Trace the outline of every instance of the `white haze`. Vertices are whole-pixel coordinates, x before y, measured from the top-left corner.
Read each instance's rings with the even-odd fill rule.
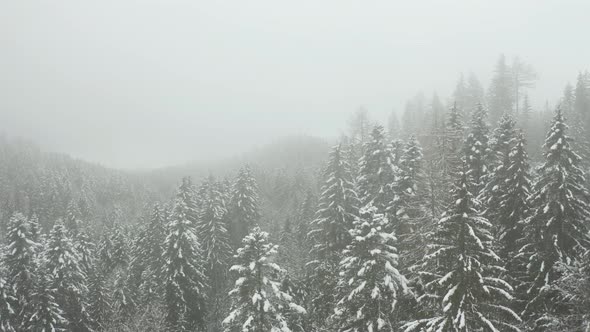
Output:
[[[428,95],[436,91],[444,98],[450,95],[460,72],[475,72],[486,87],[499,54],[518,55],[537,69],[541,77],[531,95],[536,106],[557,100],[567,82],[573,82],[578,71],[588,68],[590,49],[587,36],[590,6],[588,1],[351,1],[341,0],[285,1],[269,0],[235,1],[104,0],[98,1],[64,0],[54,1],[0,0],[0,133],[32,139],[45,148],[115,167],[147,168],[226,157],[270,141],[280,136],[301,134],[334,137],[345,129],[347,116],[362,104],[377,118],[384,120],[392,109],[401,111],[406,99],[421,91]]]

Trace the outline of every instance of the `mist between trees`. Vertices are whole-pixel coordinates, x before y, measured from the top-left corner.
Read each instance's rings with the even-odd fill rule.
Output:
[[[369,111],[361,108],[349,118],[350,130],[329,149],[325,140],[308,137],[281,141],[242,160],[215,166],[209,174],[188,166],[148,172],[122,172],[39,150],[35,145],[3,138],[0,142],[0,331],[246,331],[250,332],[325,331],[588,331],[590,324],[590,199],[588,178],[590,150],[590,73],[579,73],[575,86],[566,85],[562,99],[535,111],[527,93],[538,77],[532,67],[517,58],[511,61],[501,56],[487,91],[474,74],[460,77],[453,95],[444,102],[436,95],[428,99],[422,93],[409,100],[400,120],[395,112],[384,126],[372,120]]]

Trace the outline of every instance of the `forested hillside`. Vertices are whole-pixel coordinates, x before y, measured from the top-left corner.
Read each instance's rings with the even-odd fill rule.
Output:
[[[151,188],[145,177],[125,172],[108,169],[97,165],[74,159],[62,154],[43,152],[33,143],[1,137],[0,142],[0,225],[2,237],[6,234],[7,226],[10,218],[14,213],[19,212],[29,217],[38,219],[39,226],[45,231],[49,230],[57,219],[67,217],[69,213],[74,213],[97,231],[101,231],[105,225],[109,227],[117,223],[126,223],[138,218],[148,206],[161,199],[160,195]]]
[[[140,173],[116,171],[61,155],[43,152],[31,144],[5,139],[0,140],[0,209],[2,226],[0,272],[0,331],[227,331],[231,332],[346,331],[354,332],[401,331],[587,331],[590,327],[590,200],[589,183],[590,73],[580,73],[575,87],[567,85],[563,97],[545,109],[534,109],[526,93],[535,78],[518,59],[509,65],[502,56],[486,91],[474,75],[459,80],[455,93],[443,102],[435,95],[429,102],[422,94],[410,99],[400,121],[394,113],[385,125],[371,119],[369,111],[359,110],[349,119],[350,129],[328,150],[326,141],[309,137],[288,139],[233,160],[207,165],[191,165]]]

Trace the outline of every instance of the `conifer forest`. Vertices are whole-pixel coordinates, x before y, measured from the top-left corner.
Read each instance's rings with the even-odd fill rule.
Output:
[[[401,108],[384,110],[371,106],[372,94],[359,95],[370,103],[339,110],[329,122],[320,112],[305,120],[281,112],[280,99],[296,108],[325,107],[338,98],[307,102],[291,99],[290,82],[310,74],[303,69],[285,69],[271,59],[279,53],[268,52],[264,65],[255,63],[255,53],[229,51],[234,45],[214,40],[228,31],[206,32],[212,47],[227,50],[233,60],[243,56],[259,73],[237,70],[226,53],[210,54],[209,62],[223,61],[225,71],[248,78],[239,84],[273,110],[266,113],[214,115],[215,102],[202,107],[213,109],[193,122],[178,120],[190,98],[206,98],[207,92],[173,90],[171,81],[158,80],[158,88],[168,95],[166,104],[149,105],[172,121],[165,133],[146,125],[151,109],[132,117],[105,108],[135,108],[134,90],[116,87],[134,74],[139,81],[155,82],[157,78],[135,71],[130,63],[155,60],[155,54],[132,55],[133,42],[115,54],[130,61],[107,80],[101,63],[85,64],[83,74],[106,78],[97,86],[72,80],[64,96],[50,92],[65,81],[45,81],[46,94],[34,89],[48,110],[44,123],[49,128],[65,127],[71,141],[80,141],[81,149],[58,148],[50,131],[0,124],[0,332],[481,332],[590,332],[590,73],[584,67],[567,73],[570,83],[557,81],[554,68],[498,50],[486,58],[487,72],[477,68],[436,82],[442,89],[405,95]],[[29,85],[16,82],[9,87],[0,82],[0,99],[0,122],[13,123],[2,112],[33,123],[35,117],[10,96]],[[188,62],[192,50],[185,42],[154,33],[136,43],[154,44]],[[57,120],[49,113],[66,104],[74,108],[96,102],[103,105],[87,113],[95,134],[77,128],[86,115]],[[222,79],[206,83],[221,90],[219,104],[238,106],[239,91],[226,88]],[[285,77],[275,82],[278,99],[271,99],[259,84],[272,72]],[[184,68],[171,76],[199,90],[195,72]],[[122,168],[108,160],[137,160],[141,154],[163,164],[138,163]],[[290,121],[295,128],[309,121],[309,129],[294,132],[279,126],[271,138],[265,129]],[[114,155],[123,136],[137,147],[136,153]],[[313,75],[346,82],[348,71],[334,72],[315,71]],[[274,31],[243,24],[241,33],[268,36]],[[461,55],[449,43],[427,58]],[[307,91],[301,84],[300,93],[331,94],[311,80]],[[298,22],[295,29],[338,29],[310,18],[316,28]],[[322,56],[321,52],[297,60],[309,67]],[[165,145],[172,151],[182,150],[181,162],[167,157]],[[270,20],[270,25],[287,32],[288,23]],[[298,35],[284,36],[272,47],[286,47],[280,40],[298,40]],[[72,57],[61,60],[75,67],[83,59]],[[106,94],[110,84],[119,94],[116,101]],[[172,69],[175,64],[150,62],[150,66]],[[361,78],[356,84],[391,84]],[[111,41],[130,32],[111,30]],[[258,135],[268,135],[263,144],[251,144]],[[179,35],[187,19],[178,13]],[[113,46],[104,41],[95,45],[96,50]],[[369,36],[366,53],[376,52]],[[66,76],[45,68],[44,75]],[[161,97],[145,95],[148,104]],[[99,3],[91,11],[104,14]],[[332,62],[349,61],[361,53]],[[80,20],[65,25],[86,26]],[[31,66],[25,76],[42,67]],[[263,48],[263,39],[251,49]],[[87,137],[103,133],[93,142]],[[57,60],[47,53],[41,59]],[[100,55],[111,62],[108,51]],[[402,43],[400,47],[424,47]]]

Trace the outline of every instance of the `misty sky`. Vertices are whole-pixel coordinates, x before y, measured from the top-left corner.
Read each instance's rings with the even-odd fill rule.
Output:
[[[518,55],[537,69],[541,77],[531,94],[535,105],[557,100],[567,81],[574,81],[578,71],[590,67],[590,44],[588,40],[590,1],[444,1],[250,0],[246,1],[110,0],[91,1],[75,0],[0,0],[0,132],[32,139],[48,150],[65,152],[77,157],[115,167],[146,168],[172,165],[192,160],[216,159],[244,151],[283,135],[304,134],[334,137],[344,130],[350,113],[363,104],[376,118],[383,119],[393,109],[402,111],[406,99],[421,91],[428,95],[436,91],[444,98],[451,93],[460,72],[476,72],[486,88],[498,54]]]

